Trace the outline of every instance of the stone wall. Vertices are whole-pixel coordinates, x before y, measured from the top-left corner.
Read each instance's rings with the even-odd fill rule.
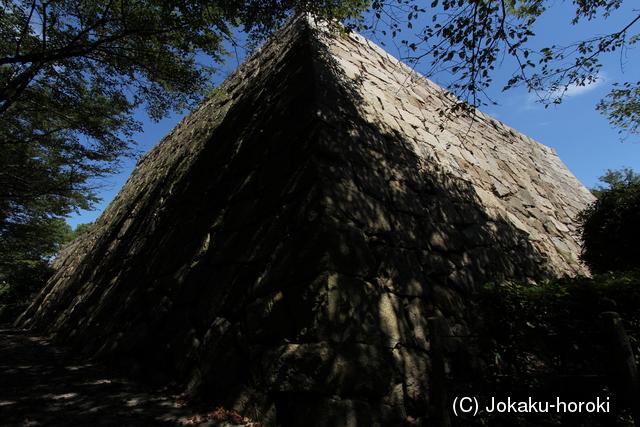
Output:
[[[93,356],[115,362],[129,372],[158,383],[178,381],[186,391],[264,421],[285,426],[389,426],[407,417],[423,418],[429,409],[430,350],[427,317],[441,317],[445,335],[467,334],[472,321],[467,306],[472,293],[489,280],[532,282],[557,275],[584,273],[577,260],[574,217],[593,198],[551,150],[477,111],[473,117],[456,117],[443,121],[437,110],[451,104],[451,96],[356,34],[342,36],[305,17],[298,17],[232,74],[204,104],[189,115],[141,160],[126,185],[96,223],[91,232],[64,249],[56,261],[57,274],[17,323],[47,332]],[[446,341],[449,360],[470,360],[454,339]]]

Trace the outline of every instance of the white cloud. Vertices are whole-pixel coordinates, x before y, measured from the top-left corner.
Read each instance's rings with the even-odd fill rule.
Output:
[[[594,82],[585,84],[586,85],[580,86],[575,84],[571,84],[565,88],[565,87],[560,88],[549,92],[549,97],[552,99],[559,96],[569,97],[578,96],[588,93],[601,86],[606,80],[605,76],[601,75]]]
[[[601,73],[599,77],[593,82],[581,86],[574,84],[545,92],[538,93],[534,92],[527,93],[523,98],[518,107],[520,111],[525,111],[540,108],[544,108],[545,103],[540,101],[552,101],[556,98],[560,97],[563,99],[573,98],[579,96],[589,93],[603,85],[607,79],[605,74]]]

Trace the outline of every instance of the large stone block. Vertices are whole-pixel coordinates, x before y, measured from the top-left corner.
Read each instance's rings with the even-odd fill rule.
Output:
[[[287,295],[294,323],[296,327],[295,340],[313,341],[364,342],[390,348],[409,341],[410,333],[404,317],[402,299],[397,296],[361,279],[344,274],[326,273],[311,281],[289,289]]]

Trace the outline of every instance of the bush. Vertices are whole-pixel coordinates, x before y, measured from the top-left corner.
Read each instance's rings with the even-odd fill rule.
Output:
[[[605,274],[589,277],[565,278],[537,285],[493,284],[486,286],[475,298],[480,354],[486,365],[485,377],[478,381],[476,394],[515,396],[525,399],[529,396],[543,400],[558,397],[573,401],[588,400],[596,396],[610,396],[612,388],[610,353],[599,314],[606,311],[617,311],[623,319],[635,353],[639,354],[638,341],[640,334],[640,270],[630,272]],[[597,415],[581,414],[557,414],[554,422],[570,425],[627,425],[629,408],[620,397],[614,393],[610,413]],[[521,426],[546,425],[552,419],[537,418],[530,413],[524,421],[509,424]],[[501,425],[496,418],[488,425]]]
[[[640,268],[640,176],[628,168],[621,171],[609,171],[607,175],[600,178],[603,182],[609,184],[609,188],[601,188],[594,191],[598,198],[586,209],[579,216],[583,245],[581,259],[590,269],[594,273],[604,273],[608,271],[625,271]]]

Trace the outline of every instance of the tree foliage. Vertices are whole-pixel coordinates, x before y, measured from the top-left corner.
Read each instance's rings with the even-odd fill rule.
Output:
[[[606,174],[598,178],[602,184],[598,184],[590,191],[598,198],[605,194],[610,190],[622,190],[631,185],[640,185],[640,174],[634,172],[632,168],[624,167],[622,169],[614,170],[609,169]]]
[[[580,214],[579,219],[581,226],[581,236],[583,243],[581,258],[593,273],[603,273],[609,271],[625,271],[640,268],[640,201],[640,174],[635,173],[630,169],[626,168],[619,171],[610,171],[599,179],[609,187],[599,186],[594,192],[598,199]]]
[[[619,129],[619,133],[626,134],[624,139],[632,134],[640,133],[640,82],[634,83],[627,82],[620,84],[616,82],[614,89],[608,94],[606,98],[600,101],[596,108],[606,115],[610,123]]]
[[[365,30],[393,35],[407,48],[406,60],[421,64],[427,76],[447,71],[452,76],[447,88],[474,107],[493,102],[485,91],[493,82],[494,70],[502,65],[507,57],[512,57],[517,65],[503,89],[520,86],[539,93],[542,101],[548,104],[560,103],[569,87],[582,86],[596,81],[601,66],[600,59],[605,53],[624,50],[639,38],[630,31],[639,25],[640,13],[629,16],[625,25],[608,34],[597,34],[567,45],[553,45],[540,48],[531,48],[536,20],[554,6],[554,2],[546,0],[433,0],[429,3],[412,0],[380,0],[371,2],[376,18],[360,27]],[[627,116],[629,108],[636,111],[634,106],[637,84],[614,92],[599,107],[608,113],[612,124],[636,130],[638,125],[638,115]],[[569,22],[574,25],[584,20],[605,19],[623,4],[623,0],[574,0],[574,13]]]
[[[135,154],[131,135],[141,127],[131,114],[138,108],[144,108],[152,119],[161,119],[172,111],[179,111],[201,100],[208,87],[211,76],[226,56],[225,42],[233,42],[233,30],[242,29],[255,38],[263,37],[278,26],[293,9],[308,10],[333,18],[346,18],[365,8],[362,1],[293,1],[264,2],[259,0],[214,2],[199,0],[0,0],[0,233],[11,222],[20,222],[37,215],[59,216],[68,214],[72,209],[86,209],[95,202],[98,179],[114,172],[124,156]]]
[[[0,277],[3,296],[19,300],[41,284],[48,271],[48,260],[65,240],[68,231],[62,218],[75,210],[91,208],[96,201],[101,179],[118,170],[121,160],[136,155],[133,133],[142,129],[133,112],[143,108],[153,120],[159,120],[173,111],[181,111],[198,103],[209,90],[211,77],[228,55],[225,46],[234,43],[234,31],[244,31],[252,41],[260,40],[281,24],[294,10],[309,11],[326,18],[339,19],[353,17],[365,8],[365,2],[358,0],[284,1],[122,0],[0,0]]]
[[[79,2],[68,0],[4,0],[0,1],[0,215],[0,225],[33,215],[37,211],[62,216],[74,209],[87,209],[95,202],[98,180],[117,169],[119,159],[134,154],[132,134],[140,129],[131,112],[143,107],[154,120],[197,103],[208,89],[208,81],[226,55],[225,43],[232,43],[234,30],[245,30],[252,39],[260,39],[279,25],[293,9],[311,11],[327,18],[355,18],[369,5],[373,19],[360,27],[400,37],[403,29],[413,31],[414,37],[401,37],[413,61],[427,60],[430,67],[426,74],[447,70],[455,77],[449,88],[474,106],[490,101],[484,91],[492,82],[493,70],[501,64],[506,54],[515,58],[519,66],[505,88],[523,84],[529,89],[543,91],[549,102],[559,102],[567,85],[584,85],[596,79],[600,54],[624,48],[638,39],[629,32],[640,16],[630,16],[628,24],[611,34],[598,35],[568,46],[551,46],[537,50],[528,47],[536,20],[553,4],[548,0],[434,0],[426,4],[414,0],[338,1],[230,1],[90,0]],[[614,124],[633,132],[637,129],[637,85],[628,83],[613,91],[600,105]],[[572,23],[609,16],[624,0],[576,0]]]
[[[199,101],[208,89],[209,78],[226,56],[225,43],[233,43],[233,31],[244,30],[253,39],[260,39],[278,26],[293,9],[311,11],[327,18],[356,18],[369,6],[373,20],[360,27],[400,36],[402,30],[415,30],[414,38],[402,37],[413,62],[428,58],[431,73],[446,70],[455,77],[449,88],[474,106],[488,101],[484,91],[492,82],[493,70],[500,65],[505,54],[513,56],[520,66],[506,86],[523,85],[533,90],[543,90],[553,103],[561,100],[564,86],[585,84],[596,79],[600,54],[622,48],[636,40],[629,32],[640,16],[630,16],[628,25],[613,33],[595,36],[568,46],[552,46],[535,51],[527,46],[536,20],[553,3],[547,0],[434,0],[427,4],[413,0],[280,1],[267,3],[260,0],[212,2],[200,0],[88,0],[80,2],[68,0],[0,0],[0,232],[7,222],[25,220],[38,212],[56,216],[66,215],[73,209],[88,209],[96,200],[96,188],[102,178],[116,170],[122,157],[135,154],[132,134],[140,129],[131,112],[143,107],[153,119],[160,119],[171,111],[179,111]],[[613,93],[601,106],[615,124],[635,131],[635,86],[628,84]],[[576,0],[574,22],[607,16],[621,5],[623,0]]]
[[[21,311],[29,301],[32,295],[41,289],[51,275],[50,262],[62,246],[86,232],[90,229],[91,224],[79,224],[74,230],[60,217],[44,218],[34,216],[27,221],[19,223],[10,223],[0,235],[0,322],[9,321]]]

